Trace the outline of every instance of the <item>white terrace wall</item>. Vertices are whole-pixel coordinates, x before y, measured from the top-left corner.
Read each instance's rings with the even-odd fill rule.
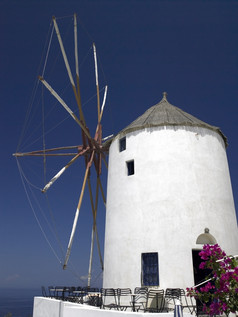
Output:
[[[143,317],[146,315],[143,313],[131,312],[127,311],[123,311],[105,310],[86,305],[76,304],[58,300],[41,297],[34,297],[34,304],[33,317],[129,317],[133,315],[137,317]],[[152,317],[172,317],[175,315],[172,313],[153,313]],[[189,314],[184,312],[183,317],[190,317],[193,316]]]

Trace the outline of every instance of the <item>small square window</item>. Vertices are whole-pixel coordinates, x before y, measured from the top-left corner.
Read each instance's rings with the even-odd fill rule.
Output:
[[[124,137],[120,139],[119,142],[119,151],[121,152],[125,150],[126,150],[126,137]]]
[[[135,173],[134,164],[134,160],[130,161],[128,161],[127,164],[127,172],[128,176],[133,175]]]

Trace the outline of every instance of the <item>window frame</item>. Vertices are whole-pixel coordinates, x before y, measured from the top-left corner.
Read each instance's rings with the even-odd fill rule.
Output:
[[[127,172],[127,176],[131,176],[135,174],[135,166],[134,159],[127,161],[126,162]]]
[[[147,252],[145,253],[141,253],[141,285],[144,286],[159,286],[159,256],[158,252]],[[154,259],[151,259],[153,255]]]
[[[122,152],[126,150],[126,136],[119,139],[119,152]]]

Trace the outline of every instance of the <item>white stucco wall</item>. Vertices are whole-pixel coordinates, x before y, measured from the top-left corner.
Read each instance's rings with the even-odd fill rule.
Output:
[[[231,185],[224,141],[219,134],[208,129],[192,127],[157,127],[133,132],[126,135],[126,150],[119,153],[119,138],[115,139],[111,145],[109,155],[106,226],[104,260],[104,287],[129,287],[133,288],[141,285],[141,253],[148,252],[159,252],[159,275],[161,288],[174,287],[186,288],[194,285],[192,258],[192,249],[201,249],[202,245],[196,245],[196,239],[207,227],[224,250],[229,254],[238,254],[238,232]],[[135,166],[135,175],[127,176],[126,162],[130,160],[134,160]]]
[[[133,316],[140,317],[144,316],[144,312],[138,313],[140,312],[122,311],[110,310],[106,310],[90,306],[72,303],[64,301],[42,297],[35,297],[34,300],[33,317],[128,317]],[[153,313],[153,317],[173,317],[175,313],[171,312],[172,313]],[[183,313],[183,317],[192,317],[192,315],[188,313]],[[151,314],[146,313],[150,316]]]

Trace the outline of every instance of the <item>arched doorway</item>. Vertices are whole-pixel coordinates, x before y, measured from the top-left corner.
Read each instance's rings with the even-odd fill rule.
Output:
[[[202,249],[202,245],[200,248],[192,250],[193,268],[194,280],[194,284],[195,286],[200,284],[204,281],[208,279],[211,272],[211,270],[209,269],[200,269],[199,267],[201,263],[203,261],[200,256],[199,254]],[[208,228],[205,228],[203,233],[199,235],[196,241],[196,244],[199,245],[209,244],[212,245],[216,244],[217,242],[213,235],[210,234]],[[202,303],[198,301],[197,302],[197,313],[201,314],[203,313],[202,308]],[[205,285],[203,284],[200,286],[202,287]],[[196,288],[198,289],[201,287],[199,286]]]

